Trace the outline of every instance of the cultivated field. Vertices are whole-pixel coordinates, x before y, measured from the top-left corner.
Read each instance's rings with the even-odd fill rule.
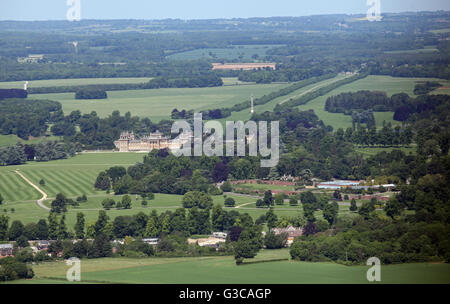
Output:
[[[36,95],[30,94],[28,98],[46,99],[55,100],[61,102],[65,113],[68,114],[72,111],[79,110],[83,113],[89,113],[95,110],[99,116],[105,117],[111,114],[113,110],[118,110],[123,114],[130,110],[132,115],[137,115],[143,117],[148,117],[155,121],[170,118],[171,111],[175,108],[179,110],[183,109],[190,110],[199,110],[231,106],[250,98],[252,93],[256,97],[260,97],[273,91],[276,91],[288,85],[286,84],[257,84],[252,85],[232,86],[226,86],[210,88],[178,88],[143,90],[129,90],[108,92],[108,99],[100,100],[76,100],[73,93],[37,94]]]
[[[286,261],[277,261],[236,266],[233,257],[196,257],[174,258],[146,258],[142,259],[120,258],[106,258],[91,260],[82,260],[81,269],[81,283],[121,283],[211,284],[215,283],[230,284],[298,284],[333,283],[344,284],[348,283],[367,284],[366,273],[370,266],[345,266],[333,263],[313,263],[293,261],[289,260],[289,249],[280,250],[261,250],[253,260],[260,260],[286,259]],[[381,267],[381,283],[393,284],[402,283],[450,283],[450,264],[442,264],[420,263],[420,264],[386,265]],[[65,265],[64,261],[38,264],[33,267],[36,277],[31,280],[12,281],[12,283],[68,283],[65,279],[65,273],[69,267]],[[252,258],[245,261],[251,262]]]
[[[59,79],[41,80],[37,80],[29,81],[28,86],[29,88],[38,87],[69,86],[85,85],[108,84],[118,84],[141,83],[147,82],[153,78],[145,77],[136,77],[132,78],[89,78],[67,79]],[[18,88],[22,89],[25,81],[12,81],[10,82],[0,82],[0,89],[9,88]]]

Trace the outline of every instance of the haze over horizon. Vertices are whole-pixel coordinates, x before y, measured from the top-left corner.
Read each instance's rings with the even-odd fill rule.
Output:
[[[154,1],[142,0],[113,1],[107,0],[80,0],[81,6],[81,19],[191,19],[243,18],[258,17],[291,16],[301,16],[331,14],[364,14],[368,11],[367,0],[343,0],[339,1],[321,0],[312,1],[298,0],[280,0],[276,1],[270,0],[229,0],[225,2],[221,2],[206,0],[167,0],[162,3]],[[0,5],[0,20],[19,20],[23,21],[44,20],[65,20],[68,9],[67,0],[1,0]],[[450,0],[399,0],[393,1],[381,0],[381,13],[390,13],[424,11],[450,10]]]

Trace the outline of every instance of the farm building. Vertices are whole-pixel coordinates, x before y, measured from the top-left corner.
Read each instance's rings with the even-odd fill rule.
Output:
[[[196,244],[202,247],[213,247],[217,248],[218,247],[220,243],[224,243],[226,241],[225,238],[221,237],[210,236],[207,238],[201,238],[195,239],[189,238],[188,241],[189,244]]]
[[[2,257],[11,256],[13,253],[13,246],[10,244],[0,244],[0,257]]]
[[[152,245],[157,245],[159,241],[159,238],[143,238],[142,241],[147,244]]]
[[[213,232],[212,235],[213,237],[218,238],[226,239],[228,234],[225,232]]]
[[[295,238],[296,237],[301,236],[303,233],[303,229],[300,227],[296,227],[290,226],[286,228],[273,228],[272,230],[276,236],[277,235],[284,233],[287,233],[288,237],[287,244],[289,247],[293,242]]]

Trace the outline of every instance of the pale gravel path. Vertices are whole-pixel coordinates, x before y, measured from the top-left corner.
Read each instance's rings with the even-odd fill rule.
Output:
[[[48,210],[52,210],[43,204],[44,203],[42,202],[46,200],[48,196],[46,193],[33,183],[21,173],[17,170],[15,170],[16,175],[17,174],[29,184],[39,192],[42,194],[42,198],[38,200],[37,199],[37,204],[42,208]]]

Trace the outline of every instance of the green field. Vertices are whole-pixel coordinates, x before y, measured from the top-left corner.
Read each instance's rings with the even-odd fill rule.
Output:
[[[253,260],[257,261],[286,258],[286,261],[277,261],[236,266],[234,258],[229,256],[221,257],[152,258],[137,259],[123,258],[106,258],[90,260],[82,260],[81,267],[81,283],[117,283],[192,284],[297,284],[333,283],[342,284],[367,284],[366,273],[370,266],[345,266],[333,263],[313,263],[293,261],[289,260],[289,249],[279,250],[261,250]],[[421,263],[417,264],[387,265],[381,266],[381,283],[389,284],[422,283],[450,283],[450,264]],[[34,265],[35,278],[31,280],[12,281],[13,284],[30,283],[42,284],[53,283],[69,283],[65,279],[65,274],[69,267],[62,261]],[[247,258],[246,262],[253,261]]]
[[[355,148],[355,151],[362,154],[365,158],[368,157],[373,156],[380,152],[384,151],[386,152],[390,152],[394,150],[400,150],[407,154],[412,153],[414,154],[416,151],[416,147],[414,146],[410,146],[412,147],[380,147],[360,148]]]
[[[226,59],[231,60],[235,59],[244,60],[255,60],[251,57],[256,54],[258,58],[262,58],[267,55],[267,51],[275,47],[283,46],[281,45],[238,45],[234,46],[231,46],[227,48],[207,48],[197,49],[193,50],[174,54],[167,56],[167,58],[176,60],[180,60],[215,59]]]
[[[41,142],[58,140],[62,139],[60,138],[62,137],[50,135],[52,136],[45,136],[37,138],[30,139],[28,140],[24,140],[13,134],[9,134],[11,135],[0,135],[0,147],[4,146],[8,146],[16,144],[18,142],[20,142],[24,144],[36,144]]]
[[[450,33],[450,28],[445,28],[447,29],[430,30],[430,32],[437,34],[441,34]]]
[[[153,78],[147,77],[137,77],[133,78],[89,78],[67,79],[57,79],[41,80],[37,80],[29,81],[28,88],[39,87],[67,86],[89,85],[102,84],[119,84],[138,83],[142,83],[147,82]],[[0,82],[0,89],[9,88],[18,88],[22,89],[25,81],[12,81],[10,82]]]
[[[123,114],[129,111],[134,115],[145,117],[150,117],[152,120],[157,121],[170,118],[170,114],[173,109],[200,110],[230,106],[249,99],[252,93],[257,98],[274,91],[276,91],[288,85],[288,84],[257,84],[252,85],[228,86],[209,88],[177,88],[142,90],[134,90],[116,91],[108,92],[108,99],[98,100],[76,100],[73,93],[37,94],[30,94],[27,98],[34,99],[49,99],[61,102],[65,113],[68,114],[72,111],[79,110],[83,113],[89,113],[95,110],[99,116],[105,117],[111,114],[113,110],[118,110]]]
[[[403,92],[413,96],[414,87],[418,82],[431,81],[438,81],[445,86],[449,86],[450,82],[446,80],[427,78],[403,78],[387,76],[370,76],[340,87],[320,97],[314,99],[304,105],[298,106],[299,109],[304,110],[312,109],[325,124],[332,125],[334,129],[352,127],[352,122],[351,117],[340,113],[331,113],[324,110],[325,103],[327,98],[345,92],[353,92],[363,90],[380,91],[384,91],[390,96],[394,94]],[[374,112],[377,128],[382,127],[383,121],[390,122],[394,125],[400,124],[398,122],[393,120],[393,112]],[[442,89],[440,93],[446,93]]]
[[[426,46],[420,49],[408,50],[402,50],[390,51],[386,51],[383,53],[390,54],[415,54],[426,53],[435,52],[439,52],[439,50],[433,45],[429,45],[431,46]]]

